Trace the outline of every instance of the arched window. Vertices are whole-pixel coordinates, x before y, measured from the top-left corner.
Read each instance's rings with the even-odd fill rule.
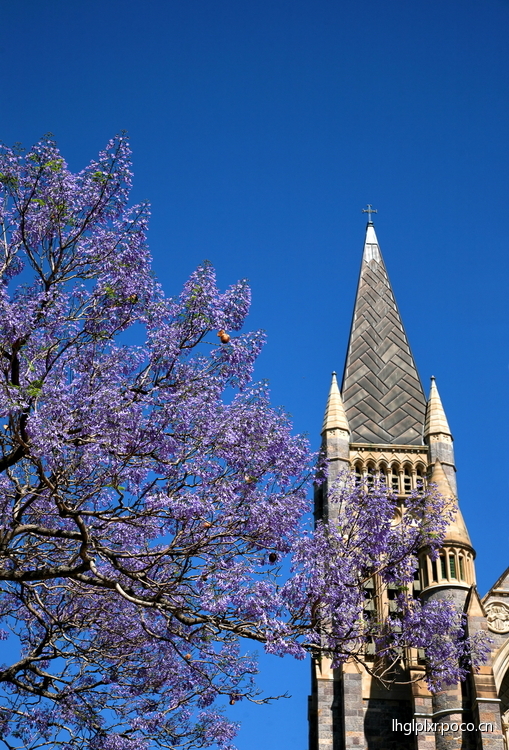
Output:
[[[454,553],[450,553],[449,556],[449,567],[450,575],[451,579],[455,579],[457,578],[456,567],[456,557]]]
[[[446,558],[444,553],[441,553],[440,556],[441,576],[443,579],[447,579],[447,571]]]
[[[420,565],[422,573],[422,579],[423,587],[426,588],[429,586],[428,562],[428,558],[426,556],[420,559]]]
[[[433,582],[437,583],[438,581],[437,565],[437,561],[432,559],[431,563],[432,573],[432,578]]]
[[[412,489],[411,484],[411,475],[410,470],[408,466],[405,466],[404,471],[403,479],[404,485],[404,494],[410,494]]]
[[[374,484],[375,472],[375,468],[371,463],[367,468],[367,482],[368,488],[372,488]]]
[[[424,485],[424,470],[422,466],[423,465],[418,465],[416,469],[416,488],[419,489],[423,487]]]
[[[358,487],[362,482],[362,468],[360,464],[356,464],[355,467],[355,483]]]
[[[387,485],[387,470],[386,465],[382,464],[379,469],[379,479],[381,484],[386,485]]]
[[[459,555],[459,574],[460,580],[464,581],[465,579],[465,574],[464,559],[463,555]]]
[[[398,493],[399,491],[399,476],[398,467],[395,463],[392,467],[391,476],[391,487],[392,491]]]

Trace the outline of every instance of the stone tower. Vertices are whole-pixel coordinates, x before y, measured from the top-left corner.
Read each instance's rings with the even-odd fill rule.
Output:
[[[438,560],[433,561],[423,553],[414,583],[414,592],[423,599],[452,598],[467,614],[469,631],[489,628],[500,637],[493,661],[466,681],[432,696],[421,679],[425,669],[418,653],[402,666],[411,682],[384,688],[358,664],[348,662],[340,669],[332,670],[328,661],[323,658],[312,666],[312,689],[309,701],[310,750],[482,750],[508,750],[500,719],[505,707],[509,724],[509,569],[490,592],[487,606],[480,600],[475,587],[475,553],[458,504],[452,436],[434,378],[426,400],[377,240],[370,212],[341,391],[334,372],[322,428],[322,448],[329,461],[329,477],[333,478],[345,467],[364,477],[383,474],[385,482],[400,496],[400,503],[426,477],[435,482],[443,495],[451,499],[456,510]],[[476,729],[457,729],[443,733],[394,731],[393,719],[401,725],[423,721],[474,725]],[[327,485],[322,485],[315,494],[315,517],[328,519],[333,511],[327,503]],[[482,721],[492,723],[493,731],[485,732],[477,730]],[[491,602],[492,622],[486,617]]]

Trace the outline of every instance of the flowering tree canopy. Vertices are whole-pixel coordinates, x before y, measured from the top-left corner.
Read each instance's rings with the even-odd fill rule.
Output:
[[[424,545],[437,550],[446,521],[442,499],[432,493],[414,492],[400,524],[393,524],[397,500],[384,488],[354,487],[346,477],[331,492],[338,519],[306,531],[307,488],[312,460],[305,439],[293,435],[286,415],[270,406],[266,385],[251,382],[253,365],[265,338],[262,332],[241,333],[251,298],[245,280],[220,294],[210,264],[197,268],[177,298],[166,298],[151,271],[145,236],[148,217],[147,205],[127,206],[131,178],[129,145],[121,135],[82,172],[72,175],[52,140],[45,137],[27,154],[3,147],[0,156],[0,376],[0,617],[10,661],[0,666],[0,738],[6,747],[129,750],[156,748],[230,747],[236,728],[221,711],[221,703],[260,699],[253,681],[257,663],[245,652],[244,640],[260,641],[269,653],[303,656],[309,651],[326,653],[337,664],[350,657],[361,659],[367,639],[387,661],[404,645],[427,649],[430,685],[459,678],[471,649],[454,608],[445,603],[424,607],[405,593],[416,565],[415,552]],[[381,622],[364,618],[365,583],[377,573],[384,585],[399,585],[398,615]],[[281,561],[291,559],[288,576],[281,576]]]

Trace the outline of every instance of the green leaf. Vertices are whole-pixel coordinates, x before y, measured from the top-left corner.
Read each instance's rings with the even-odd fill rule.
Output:
[[[54,160],[51,160],[47,162],[46,161],[45,167],[49,168],[50,169],[54,172],[58,172],[62,169],[63,163],[63,159],[58,159]]]
[[[32,398],[37,398],[40,394],[42,390],[42,380],[36,380],[29,384],[26,390],[28,396]]]
[[[0,183],[2,183],[7,187],[15,188],[18,184],[18,181],[16,177],[12,175],[9,175],[4,173],[0,173]]]

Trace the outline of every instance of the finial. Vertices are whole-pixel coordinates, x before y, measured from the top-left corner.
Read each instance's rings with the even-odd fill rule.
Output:
[[[332,381],[330,387],[324,418],[322,429],[322,434],[326,431],[339,429],[346,433],[350,432],[339,388],[336,377],[335,370],[332,374]]]
[[[336,371],[333,371],[332,374],[333,376],[337,375]]]
[[[377,213],[377,209],[372,209],[372,204],[367,204],[367,208],[362,210],[363,213],[368,213],[368,224],[373,224],[371,214],[376,213]]]
[[[438,435],[436,434],[449,435],[452,439],[452,434],[449,426],[447,420],[436,384],[434,375],[431,379],[429,396],[426,409],[424,428],[424,439],[430,435]]]

